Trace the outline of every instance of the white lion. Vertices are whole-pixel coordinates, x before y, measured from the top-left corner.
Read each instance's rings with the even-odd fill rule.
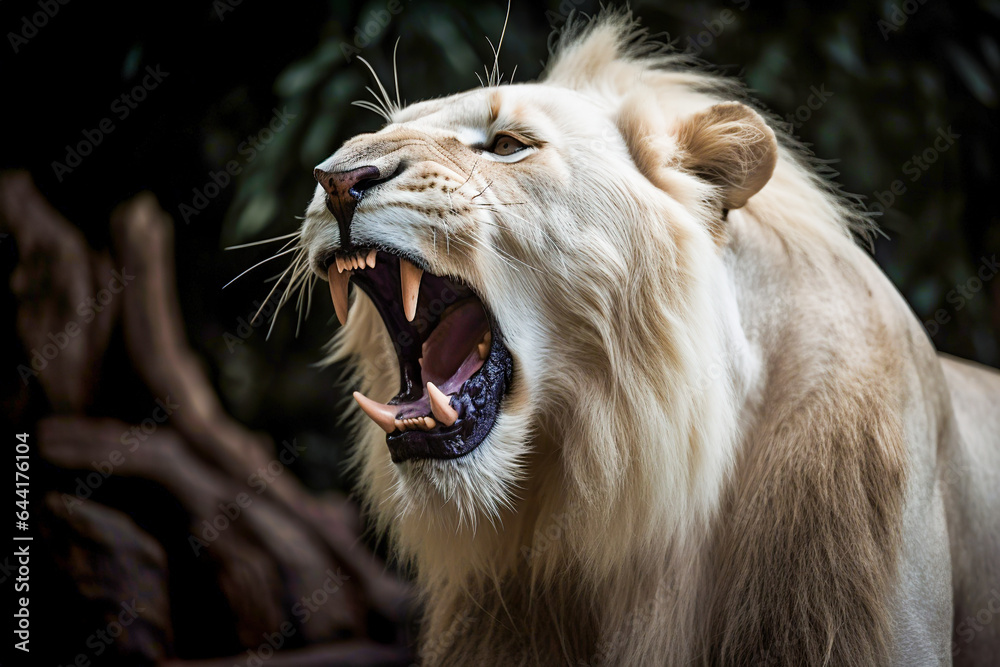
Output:
[[[753,108],[740,84],[705,72],[645,36],[627,12],[610,11],[567,29],[541,82],[481,88],[404,107],[385,101],[383,129],[351,139],[315,171],[319,183],[300,236],[311,266],[329,284],[341,327],[331,357],[356,361],[359,441],[355,459],[369,506],[415,573],[426,604],[422,658],[427,665],[851,665],[1000,664],[1000,373],[938,356],[910,309],[852,235],[867,231],[867,217],[820,176],[799,147]]]

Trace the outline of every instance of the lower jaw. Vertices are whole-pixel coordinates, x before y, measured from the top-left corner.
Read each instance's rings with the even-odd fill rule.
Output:
[[[391,459],[395,464],[418,459],[434,459],[445,460],[459,458],[475,450],[486,438],[498,418],[503,398],[509,388],[513,373],[513,360],[499,333],[494,330],[491,350],[481,369],[464,383],[453,399],[452,405],[459,413],[459,419],[449,427],[439,428],[432,432],[416,430],[395,432],[387,435],[386,440]]]

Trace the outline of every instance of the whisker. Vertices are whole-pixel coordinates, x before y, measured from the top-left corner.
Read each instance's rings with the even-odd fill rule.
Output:
[[[282,308],[288,301],[294,285],[296,285],[303,269],[309,266],[303,264],[304,255],[299,255],[295,260],[293,265],[295,268],[283,293],[275,309],[267,335],[265,336],[265,340],[269,340],[278,316]]]
[[[307,320],[311,311],[312,298],[316,282],[319,279],[317,275],[313,273],[310,273],[309,278],[309,285],[307,289],[308,295],[306,306],[306,312],[305,316]]]
[[[464,239],[456,239],[457,243],[463,244],[469,248],[475,250],[485,250],[494,253],[495,256],[507,266],[512,269],[519,272],[519,269],[506,259],[503,255],[499,253],[497,249],[491,246],[483,239],[472,234],[473,239],[479,242],[479,246],[474,246]],[[470,258],[472,256],[467,254]]]
[[[517,263],[531,270],[544,274],[548,272],[528,264],[504,251],[501,249],[487,243],[481,237],[477,236],[473,233],[469,233],[473,238],[479,242],[481,247],[493,252],[497,254],[501,259],[505,257],[512,261]]]
[[[390,111],[386,104],[384,99],[380,99],[377,93],[373,89],[366,85],[366,90],[371,94],[376,101],[379,106],[388,114]]]
[[[389,118],[383,110],[370,102],[363,100],[351,101],[352,105],[374,112],[388,122]]]
[[[268,303],[284,277],[295,265],[296,261],[294,259],[278,277],[276,282],[259,308],[253,317],[250,322],[251,326],[255,322],[263,309],[264,305]]]
[[[467,184],[472,178],[478,165],[479,158],[477,157],[471,170],[470,171],[468,176],[464,182],[455,189],[456,191],[459,190]]]
[[[509,19],[511,5],[511,1],[508,0],[507,10],[506,11],[505,20],[500,39],[496,49],[494,49],[494,64],[491,78],[497,76],[499,65],[498,66],[499,53],[501,49]],[[502,81],[502,74],[494,83],[491,79],[491,85],[499,86]]]
[[[398,80],[397,60],[396,55],[401,36],[398,36],[393,51],[393,73],[396,96],[396,108],[397,112],[402,107],[400,99],[400,92]]]
[[[391,113],[391,104],[386,90],[377,74],[371,64],[367,60],[360,56],[356,57],[367,67],[372,74],[381,92],[386,103],[386,109],[387,113]]]
[[[267,239],[246,243],[227,247],[223,250],[232,250],[245,248],[269,243],[298,236],[301,232],[297,231],[292,233]]]
[[[485,187],[477,194],[472,197],[471,200],[475,200],[477,198],[481,196],[492,186],[493,182],[489,181]]]
[[[234,282],[254,269],[268,262],[280,257],[299,250],[299,246],[297,246],[273,255],[255,264],[241,273],[224,285],[222,289],[226,288]]]

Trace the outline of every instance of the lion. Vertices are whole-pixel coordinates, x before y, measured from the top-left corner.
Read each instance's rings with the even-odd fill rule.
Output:
[[[349,361],[358,409],[350,414],[359,441],[352,458],[367,507],[403,563],[412,567],[425,610],[419,654],[425,665],[1000,665],[1000,491],[1000,372],[938,354],[913,313],[860,243],[873,224],[857,200],[844,195],[743,87],[650,38],[628,11],[608,10],[564,28],[540,81],[503,85],[495,67],[481,88],[405,106],[382,92],[383,128],[350,139],[314,171],[317,185],[300,232],[303,268],[328,283],[340,327],[331,341],[330,361]]]

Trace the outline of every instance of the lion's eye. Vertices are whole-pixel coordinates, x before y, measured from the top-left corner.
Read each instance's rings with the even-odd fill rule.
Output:
[[[529,147],[520,141],[508,135],[498,135],[495,140],[489,151],[500,156],[507,156]]]

